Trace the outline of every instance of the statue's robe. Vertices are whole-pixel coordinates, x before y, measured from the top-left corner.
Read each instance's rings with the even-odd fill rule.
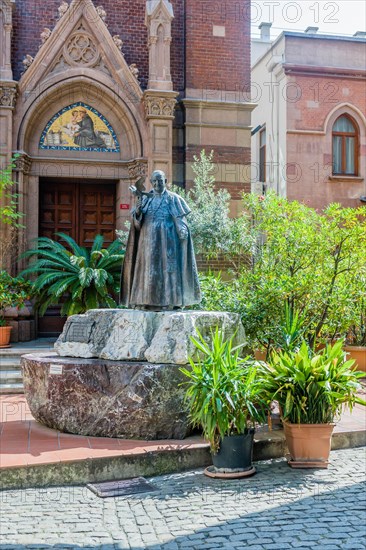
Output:
[[[185,201],[178,195],[166,190],[160,195],[154,194],[144,195],[139,215],[134,211],[122,270],[121,285],[121,303],[128,307],[175,308],[192,305],[201,302],[201,296],[191,235],[185,217],[191,211]]]

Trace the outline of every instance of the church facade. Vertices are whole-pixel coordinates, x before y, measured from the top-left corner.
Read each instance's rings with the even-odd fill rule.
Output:
[[[241,192],[250,190],[250,147],[251,113],[254,106],[250,101],[250,0],[240,0],[234,3],[199,0],[129,0],[109,1],[74,0],[70,3],[58,0],[0,0],[0,162],[3,167],[16,155],[14,178],[18,185],[20,210],[24,213],[24,229],[19,244],[19,252],[29,247],[32,240],[39,236],[53,237],[58,230],[68,234],[87,247],[96,234],[104,234],[106,244],[113,241],[115,229],[123,228],[134,202],[128,187],[141,175],[148,176],[155,168],[164,170],[170,183],[188,186],[193,179],[192,162],[201,150],[214,151],[216,185],[226,187],[231,194],[233,214],[238,208]]]

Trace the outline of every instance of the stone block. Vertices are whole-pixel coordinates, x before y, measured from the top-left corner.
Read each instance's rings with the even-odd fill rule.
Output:
[[[136,439],[182,439],[189,433],[189,422],[184,400],[185,387],[181,384],[185,379],[178,365],[164,364],[153,364],[141,361],[129,362],[59,357],[56,353],[39,353],[22,356],[22,369],[25,395],[32,414],[37,421],[51,428],[70,433],[88,436],[118,437]]]
[[[223,312],[191,311],[147,311],[128,309],[89,310],[85,315],[74,315],[67,320],[63,332],[55,344],[55,349],[60,356],[87,358],[97,357],[103,359],[119,361],[147,361],[153,364],[187,364],[190,358],[196,351],[191,339],[191,335],[197,337],[197,328],[208,343],[211,339],[211,334],[217,327],[223,331],[225,337],[229,337],[235,334],[235,344],[245,343],[245,333],[238,314]]]

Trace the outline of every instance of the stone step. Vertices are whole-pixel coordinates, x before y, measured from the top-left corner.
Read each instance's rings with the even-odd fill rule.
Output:
[[[0,372],[5,370],[9,370],[11,368],[15,368],[19,369],[20,365],[20,357],[9,357],[3,358],[5,357],[0,357]]]
[[[15,382],[13,383],[1,383],[0,386],[0,393],[6,394],[13,393],[21,394],[24,393],[23,382]]]
[[[23,393],[23,385],[22,374],[20,364],[14,364],[14,362],[8,362],[5,366],[0,359],[0,394],[11,392],[14,393]]]
[[[21,380],[22,378],[22,374],[20,370],[21,369],[13,369],[11,370],[1,370],[0,373],[0,381],[13,380],[11,379]]]
[[[0,349],[0,394],[9,393],[23,393],[22,374],[20,364],[22,355],[42,351],[47,352],[48,350],[53,351],[53,339],[42,339],[30,342],[13,344],[10,348],[6,348]]]

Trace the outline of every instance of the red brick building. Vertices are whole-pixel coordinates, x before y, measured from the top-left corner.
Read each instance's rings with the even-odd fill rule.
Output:
[[[56,230],[66,232],[87,246],[96,233],[104,233],[107,242],[114,238],[114,229],[122,227],[132,204],[129,186],[141,174],[148,176],[153,169],[163,169],[173,183],[184,184],[192,180],[191,162],[202,148],[215,151],[217,183],[227,186],[233,196],[233,212],[240,192],[250,188],[250,137],[252,104],[250,100],[250,0],[239,0],[235,3],[204,0],[103,0],[103,7],[93,0],[0,0],[0,159],[2,166],[18,151],[16,178],[19,184],[20,206],[25,215],[26,230],[21,248],[27,248],[30,240],[39,235],[52,236]]]
[[[338,202],[346,206],[359,206],[366,193],[366,33],[358,32],[352,37],[317,34],[317,28],[310,28],[304,33],[284,31],[272,44],[268,39],[268,24],[261,24],[263,43],[257,40],[253,46],[259,53],[259,58],[253,59],[252,76],[252,99],[258,103],[252,117],[253,129],[252,152],[252,189],[262,192],[263,184],[292,199],[301,200],[316,208],[321,208],[332,202]]]

